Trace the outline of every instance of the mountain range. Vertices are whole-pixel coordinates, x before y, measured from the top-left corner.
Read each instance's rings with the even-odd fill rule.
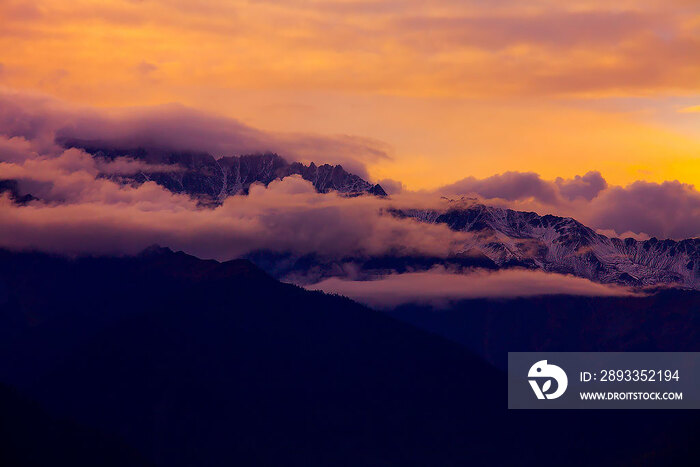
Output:
[[[444,224],[454,231],[471,233],[462,242],[459,248],[447,257],[388,254],[373,257],[349,256],[338,259],[315,254],[299,255],[266,251],[256,251],[246,256],[279,279],[307,285],[332,276],[342,277],[350,264],[355,279],[369,280],[386,274],[424,271],[439,265],[451,270],[520,268],[572,275],[605,284],[614,284],[636,288],[671,287],[700,290],[700,239],[672,240],[620,238],[605,236],[571,218],[518,211],[485,205],[471,200],[456,200],[446,210],[392,209],[386,211],[391,215],[431,224]]]
[[[533,212],[525,212],[484,205],[472,200],[458,200],[446,211],[426,210],[392,210],[396,216],[416,219],[421,222],[445,224],[455,231],[474,233],[463,246],[462,252],[476,252],[487,257],[499,267],[513,265],[552,272],[575,275],[599,282],[636,286],[669,285],[700,290],[700,238],[679,241],[652,239],[641,241],[631,238],[611,238],[601,234],[573,219],[549,215],[541,216]]]
[[[518,211],[485,205],[470,199],[452,200],[446,210],[390,209],[387,214],[424,223],[444,224],[454,231],[472,233],[460,249],[448,258],[431,258],[390,255],[379,257],[324,258],[313,254],[302,257],[278,252],[256,251],[247,256],[276,277],[302,284],[343,273],[339,263],[353,263],[359,267],[357,273],[369,277],[394,272],[426,269],[436,265],[498,269],[520,267],[573,275],[606,284],[617,284],[634,287],[665,286],[700,289],[700,238],[677,241],[653,238],[642,241],[631,238],[624,239],[607,237],[571,218]],[[61,142],[66,147],[78,147],[93,155],[95,159],[105,162],[126,158],[139,161],[152,168],[126,175],[104,173],[100,175],[122,184],[138,184],[151,180],[173,192],[189,195],[205,206],[216,206],[229,196],[245,195],[253,183],[267,184],[290,175],[298,175],[311,182],[319,193],[337,192],[347,196],[372,195],[387,197],[385,189],[348,172],[341,166],[292,163],[273,153],[222,157],[218,159],[207,153],[180,152],[159,148],[116,148],[99,142],[73,140]],[[35,199],[30,193],[21,193],[15,180],[0,181],[0,191],[8,191],[16,203],[24,204]]]
[[[388,195],[379,184],[371,184],[360,177],[348,172],[340,165],[325,164],[318,166],[312,162],[308,166],[296,161],[291,163],[274,153],[267,153],[216,158],[209,153],[183,152],[144,147],[130,148],[113,148],[91,142],[74,140],[62,142],[68,147],[77,147],[91,154],[97,159],[110,162],[122,156],[144,162],[149,165],[161,168],[154,170],[144,170],[138,173],[126,175],[102,174],[104,176],[120,183],[138,184],[147,181],[153,181],[173,192],[188,194],[206,205],[217,205],[229,196],[246,194],[253,183],[267,185],[271,182],[292,175],[299,175],[304,179],[311,182],[319,193],[333,191],[349,196],[368,194],[379,196]],[[161,170],[165,165],[169,170]]]

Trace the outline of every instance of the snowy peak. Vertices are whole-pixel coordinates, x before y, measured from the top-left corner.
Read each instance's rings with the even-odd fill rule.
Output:
[[[605,237],[573,219],[493,207],[475,203],[452,207],[443,212],[427,210],[411,210],[395,211],[394,215],[413,218],[422,222],[447,224],[452,230],[475,233],[463,247],[463,251],[479,251],[500,266],[519,265],[554,272],[570,274],[600,282],[639,286],[670,285],[700,289],[700,239],[691,239],[680,241],[651,239],[643,241]]]
[[[277,154],[269,153],[224,157],[217,159],[206,153],[174,151],[155,148],[133,148],[129,149],[104,147],[104,145],[87,141],[63,141],[65,146],[83,149],[97,159],[112,161],[125,156],[159,168],[128,175],[103,174],[103,176],[123,184],[137,184],[149,181],[153,181],[173,192],[188,194],[196,198],[204,204],[213,205],[220,204],[226,198],[233,195],[246,194],[253,183],[261,183],[266,185],[273,181],[292,175],[298,175],[312,183],[318,192],[323,193],[333,191],[349,196],[368,194],[379,196],[387,196],[380,185],[374,185],[355,175],[345,171],[341,165],[332,165],[326,164],[318,166],[312,162],[308,166],[298,162],[289,163]]]

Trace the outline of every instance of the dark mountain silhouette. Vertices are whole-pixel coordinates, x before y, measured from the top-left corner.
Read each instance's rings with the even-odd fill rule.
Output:
[[[437,309],[427,305],[409,304],[399,306],[389,313],[394,317],[464,345],[500,368],[506,368],[508,351],[629,351],[696,352],[700,350],[700,292],[676,289],[663,289],[647,296],[631,297],[601,297],[549,296],[507,299],[475,299],[459,301]]]
[[[137,257],[64,259],[43,254],[0,252],[0,381],[18,388],[53,415],[123,440],[156,465],[580,465],[678,461],[696,450],[697,423],[688,413],[596,412],[509,412],[506,408],[506,375],[458,345],[345,299],[279,283],[245,260],[217,263],[154,247]]]

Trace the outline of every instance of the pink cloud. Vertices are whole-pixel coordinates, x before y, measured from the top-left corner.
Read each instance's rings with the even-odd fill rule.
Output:
[[[507,172],[482,179],[468,177],[440,188],[435,191],[441,194],[460,194],[464,195],[473,194],[486,198],[498,198],[510,201],[532,198],[543,203],[554,204],[560,204],[566,200],[570,201],[580,197],[590,201],[603,191],[607,187],[607,183],[600,173],[596,171],[591,171],[582,176],[577,175],[572,179],[558,178],[552,182],[541,178],[539,174],[531,172]]]
[[[569,179],[558,178],[553,181],[543,179],[536,173],[508,172],[481,179],[470,177],[435,190],[436,194],[452,196],[475,196],[487,203],[519,210],[535,211],[541,214],[552,214],[574,218],[590,227],[612,233],[622,232],[626,236],[632,237],[649,235],[664,238],[682,239],[700,236],[700,192],[692,185],[671,181],[656,183],[639,181],[625,187],[609,185],[599,172],[592,172]]]
[[[0,198],[0,224],[6,227],[0,230],[0,247],[38,250],[72,254],[133,254],[155,243],[202,257],[228,260],[259,249],[300,254],[314,253],[332,258],[341,258],[347,255],[370,256],[390,253],[412,255],[448,256],[462,244],[469,234],[450,231],[447,226],[425,224],[409,219],[398,219],[384,211],[389,201],[372,197],[345,198],[334,194],[318,194],[310,183],[295,175],[267,185],[252,185],[248,196],[233,196],[216,208],[202,208],[188,196],[174,194],[152,182],[147,182],[137,187],[123,186],[90,173],[89,166],[82,166],[88,156],[72,148],[54,159],[42,158],[27,161],[24,165],[1,163],[0,170],[9,176],[18,177],[24,186],[46,198],[20,206],[14,204],[6,194]]]
[[[372,139],[349,135],[324,136],[312,134],[269,132],[251,127],[234,119],[207,114],[176,104],[139,108],[99,110],[92,108],[71,106],[48,97],[0,91],[0,134],[9,138],[18,137],[30,140],[48,150],[56,140],[65,145],[75,141],[95,143],[107,148],[126,149],[149,147],[178,151],[207,152],[216,157],[264,152],[276,152],[291,161],[313,161],[317,163],[341,164],[349,171],[367,179],[366,162],[389,158],[390,148],[384,143]]]
[[[408,303],[427,303],[439,306],[445,305],[451,301],[473,298],[524,297],[558,294],[592,296],[622,296],[635,295],[630,290],[618,286],[598,284],[591,281],[573,276],[526,270],[511,269],[496,271],[477,271],[466,274],[451,273],[443,268],[436,268],[431,271],[389,275],[377,280],[363,281],[352,281],[335,278],[327,279],[306,288],[344,295],[354,300],[379,308],[389,308]]]
[[[467,44],[488,49],[499,49],[518,44],[538,44],[555,48],[564,48],[580,45],[605,45],[622,39],[642,35],[652,27],[669,29],[672,24],[668,18],[663,18],[653,14],[628,11],[613,12],[609,11],[583,11],[577,12],[560,10],[551,13],[486,15],[471,16],[413,17],[399,20],[398,25],[401,30],[419,33],[427,37],[426,42],[444,47],[450,45],[455,46]]]
[[[510,201],[531,197],[543,202],[554,204],[558,201],[559,194],[556,186],[540,178],[538,173],[507,172],[482,179],[469,177],[436,190],[441,194],[475,194],[487,198],[500,198]]]

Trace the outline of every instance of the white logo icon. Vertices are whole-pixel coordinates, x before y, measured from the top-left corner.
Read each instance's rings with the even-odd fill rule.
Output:
[[[566,373],[558,366],[547,363],[547,360],[542,360],[535,363],[530,369],[528,373],[528,378],[536,378],[528,380],[538,399],[555,399],[561,396],[565,391],[568,385],[568,379]],[[551,393],[547,393],[551,388],[552,379],[557,382],[556,390]],[[541,387],[539,383],[540,379],[543,382]]]

